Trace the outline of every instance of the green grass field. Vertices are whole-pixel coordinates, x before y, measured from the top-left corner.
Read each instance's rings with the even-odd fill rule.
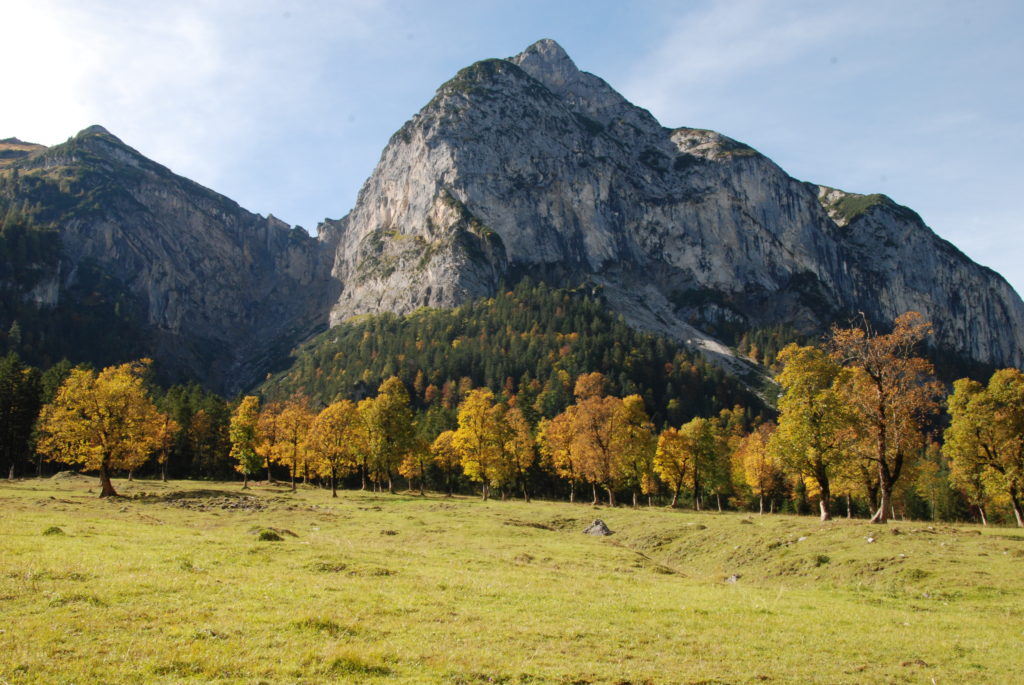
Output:
[[[343,492],[334,500],[324,490],[261,485],[243,492],[236,483],[116,482],[124,498],[100,501],[95,478],[73,477],[0,483],[0,683],[321,683],[325,682],[490,683],[1013,683],[1024,679],[1024,536],[1016,530],[897,522],[884,527],[844,520],[823,524],[811,518],[598,507],[588,505]],[[609,538],[582,535],[582,528],[599,516],[617,533]],[[272,528],[282,540],[262,540]]]

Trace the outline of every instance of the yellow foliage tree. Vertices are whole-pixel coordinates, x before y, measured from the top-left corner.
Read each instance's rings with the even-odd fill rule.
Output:
[[[440,433],[435,439],[430,448],[434,462],[441,470],[445,478],[447,496],[451,497],[453,493],[453,482],[455,473],[460,463],[459,454],[453,443],[455,432],[448,430]]]
[[[230,456],[237,461],[235,467],[243,476],[243,489],[247,489],[249,478],[257,473],[262,463],[262,456],[257,452],[258,442],[257,427],[260,413],[259,398],[255,396],[245,396],[232,413],[229,425],[229,437],[231,445]]]
[[[805,479],[812,478],[815,482],[813,490],[818,495],[821,520],[829,520],[833,482],[855,455],[854,443],[857,437],[854,428],[856,417],[841,390],[842,366],[824,351],[815,347],[790,344],[777,356],[784,369],[776,378],[783,390],[779,403],[780,416],[777,430],[772,436],[769,445],[774,457],[790,471]]]
[[[265,448],[268,456],[275,462],[285,465],[289,470],[292,491],[296,491],[296,474],[306,464],[308,453],[305,447],[306,437],[316,415],[309,407],[309,400],[304,396],[295,396],[280,405],[275,405],[260,424],[267,428],[272,437],[268,436],[268,441]]]
[[[332,497],[337,497],[337,477],[356,469],[358,455],[366,452],[368,438],[363,421],[356,404],[349,400],[340,400],[323,409],[313,420],[305,438],[304,449],[307,450],[318,473],[330,477]]]
[[[538,427],[538,441],[545,465],[552,470],[560,477],[568,481],[570,486],[570,502],[574,502],[576,486],[582,478],[579,463],[579,458],[574,448],[576,408],[574,404],[552,419],[543,419]]]
[[[764,513],[764,495],[778,486],[783,476],[782,470],[769,449],[769,441],[776,428],[774,424],[762,424],[741,440],[736,449],[735,458],[742,466],[745,480],[759,501],[759,515]]]
[[[498,476],[499,448],[499,427],[496,422],[497,414],[492,410],[494,406],[494,395],[489,389],[479,388],[470,391],[458,408],[458,427],[452,438],[452,445],[458,454],[463,471],[469,479],[481,483],[482,489],[482,499],[488,500],[491,488]]]
[[[149,360],[105,368],[99,373],[82,369],[73,369],[58,391],[53,401],[42,408],[38,424],[39,434],[38,451],[49,459],[98,471],[101,483],[100,497],[117,496],[110,479],[111,469],[134,469],[144,463],[152,452],[159,447],[159,432],[164,419],[146,392],[143,377],[149,366]]]
[[[955,479],[960,484],[975,484],[976,489],[998,489],[1008,496],[1018,527],[1024,527],[1024,420],[1024,373],[1017,369],[1007,368],[995,372],[986,387],[971,379],[960,379],[954,383],[954,391],[947,401],[951,423],[945,434],[944,452],[950,460]]]

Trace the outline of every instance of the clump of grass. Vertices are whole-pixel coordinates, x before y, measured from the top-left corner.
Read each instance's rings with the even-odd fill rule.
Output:
[[[293,622],[293,626],[299,629],[325,633],[333,637],[337,637],[343,635],[351,635],[353,631],[328,618],[318,617],[306,617],[308,618]]]
[[[283,541],[284,539],[279,533],[272,529],[262,529],[258,534],[258,540],[263,541]]]
[[[50,526],[43,531],[41,535],[48,536],[55,536],[53,535],[62,536],[66,533],[58,526]]]
[[[815,557],[815,566],[819,567],[824,565],[830,563],[831,559],[828,555],[820,554]]]

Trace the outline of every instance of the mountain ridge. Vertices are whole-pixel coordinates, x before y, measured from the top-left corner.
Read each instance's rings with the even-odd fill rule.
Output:
[[[101,126],[91,126],[62,144],[47,148],[13,139],[0,140],[0,219],[42,245],[22,267],[0,268],[0,341],[12,350],[11,322],[18,322],[24,343],[66,354],[54,337],[88,335],[103,340],[82,359],[103,364],[128,354],[154,356],[171,379],[196,378],[227,394],[252,387],[284,363],[291,348],[317,332],[361,314],[407,313],[422,307],[452,308],[496,293],[527,275],[556,287],[592,286],[632,326],[680,341],[742,378],[757,368],[732,349],[742,332],[785,323],[806,336],[861,314],[882,327],[906,310],[918,310],[934,322],[938,347],[985,364],[1024,366],[1024,304],[1005,280],[932,232],[916,213],[881,194],[862,195],[798,180],[751,146],[714,131],[688,127],[666,128],[595,75],[579,70],[557,42],[545,38],[510,58],[481,60],[459,71],[392,136],[348,215],[319,224],[315,238],[272,217],[250,213],[233,201],[143,156]]]

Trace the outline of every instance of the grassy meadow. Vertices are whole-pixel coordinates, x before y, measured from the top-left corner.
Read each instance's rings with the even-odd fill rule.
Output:
[[[904,522],[880,526],[845,519],[823,524],[808,517],[596,507],[585,504],[509,501],[344,491],[334,500],[326,490],[260,484],[244,492],[237,483],[116,481],[121,498],[99,501],[97,479],[69,476],[0,484],[0,685],[20,683],[763,683],[1019,683],[1024,663],[1024,535],[1017,530]],[[604,519],[616,535],[596,538],[580,533],[595,517]]]

